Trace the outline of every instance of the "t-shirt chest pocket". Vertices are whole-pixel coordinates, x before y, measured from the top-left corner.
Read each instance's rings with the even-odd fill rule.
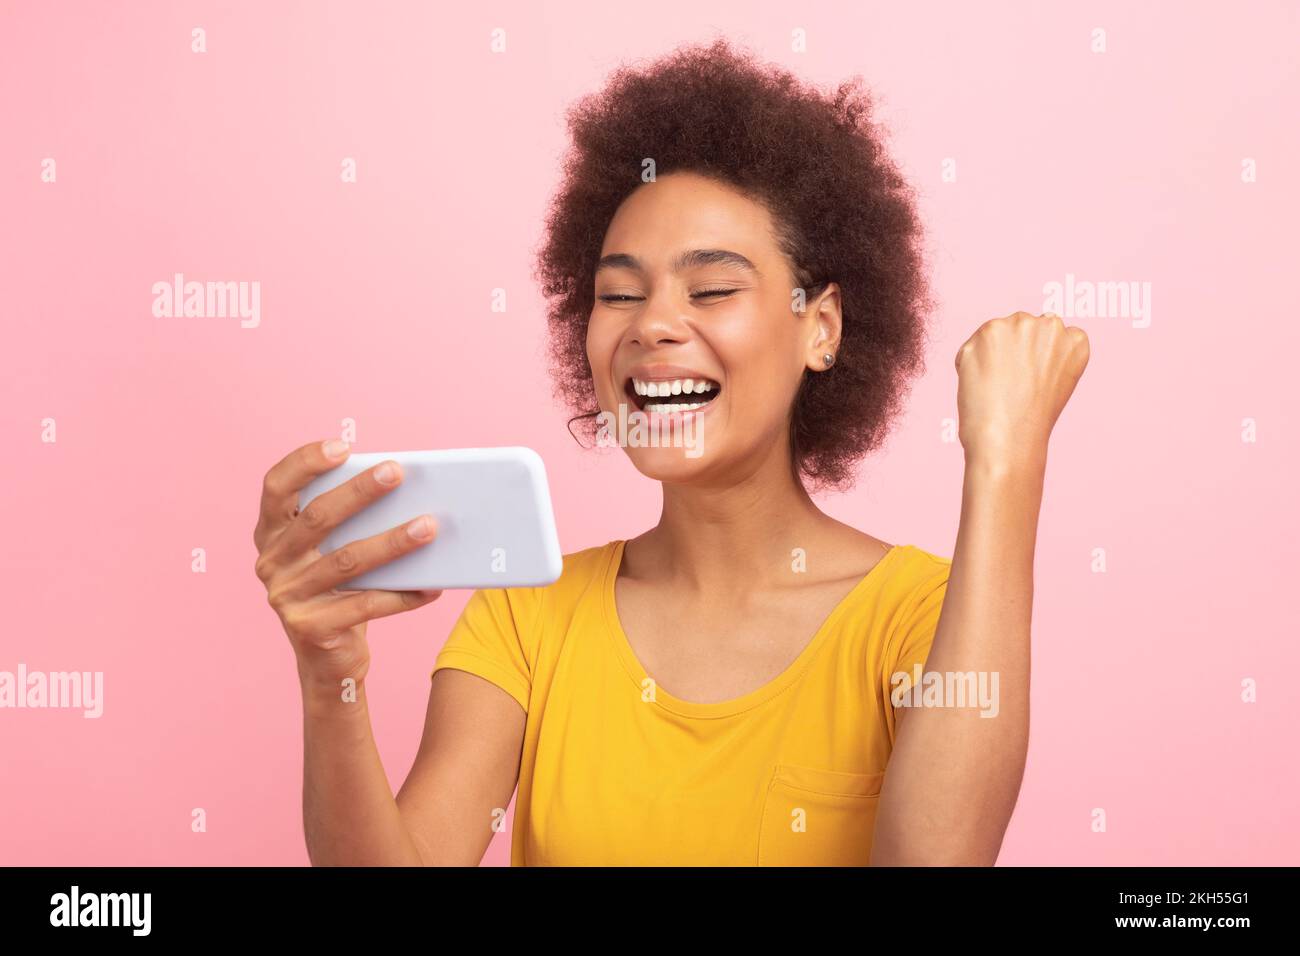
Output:
[[[879,797],[885,773],[847,773],[782,764],[777,766],[765,795],[759,833],[757,863],[761,866],[864,866],[868,864]]]

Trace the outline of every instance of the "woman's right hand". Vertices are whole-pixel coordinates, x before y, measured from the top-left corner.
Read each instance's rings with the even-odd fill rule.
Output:
[[[336,591],[335,586],[431,542],[437,532],[429,514],[374,536],[350,543],[324,556],[316,547],[341,522],[397,487],[402,480],[401,467],[394,461],[384,461],[312,500],[300,514],[297,505],[299,491],[315,478],[341,464],[351,451],[345,442],[334,440],[310,443],[294,451],[269,470],[264,479],[260,513],[253,539],[259,552],[254,571],[266,587],[269,605],[276,611],[297,657],[300,675],[304,680],[336,686],[346,677],[361,682],[370,664],[365,622],[416,608],[434,601],[442,591]]]

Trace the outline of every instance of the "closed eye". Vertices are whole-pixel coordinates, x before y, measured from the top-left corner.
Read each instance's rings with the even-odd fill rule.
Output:
[[[716,298],[728,297],[741,290],[735,289],[707,289],[691,294],[691,299],[698,299],[707,297]],[[597,297],[599,301],[613,303],[643,301],[643,297],[624,294],[605,294]]]

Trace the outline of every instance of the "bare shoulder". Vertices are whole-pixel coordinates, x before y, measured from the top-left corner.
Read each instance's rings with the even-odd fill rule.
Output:
[[[836,520],[831,541],[843,565],[845,577],[861,577],[877,565],[892,549],[895,545]]]

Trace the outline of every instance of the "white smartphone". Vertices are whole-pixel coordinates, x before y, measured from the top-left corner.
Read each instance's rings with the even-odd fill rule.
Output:
[[[353,454],[342,464],[310,482],[299,494],[300,511],[314,498],[386,459],[399,462],[404,476],[399,486],[335,527],[318,547],[325,554],[353,541],[375,535],[427,513],[438,521],[434,540],[386,564],[361,574],[338,587],[350,590],[366,589],[399,590],[542,586],[554,582],[561,574],[562,562],[543,461],[535,451],[524,446]]]

